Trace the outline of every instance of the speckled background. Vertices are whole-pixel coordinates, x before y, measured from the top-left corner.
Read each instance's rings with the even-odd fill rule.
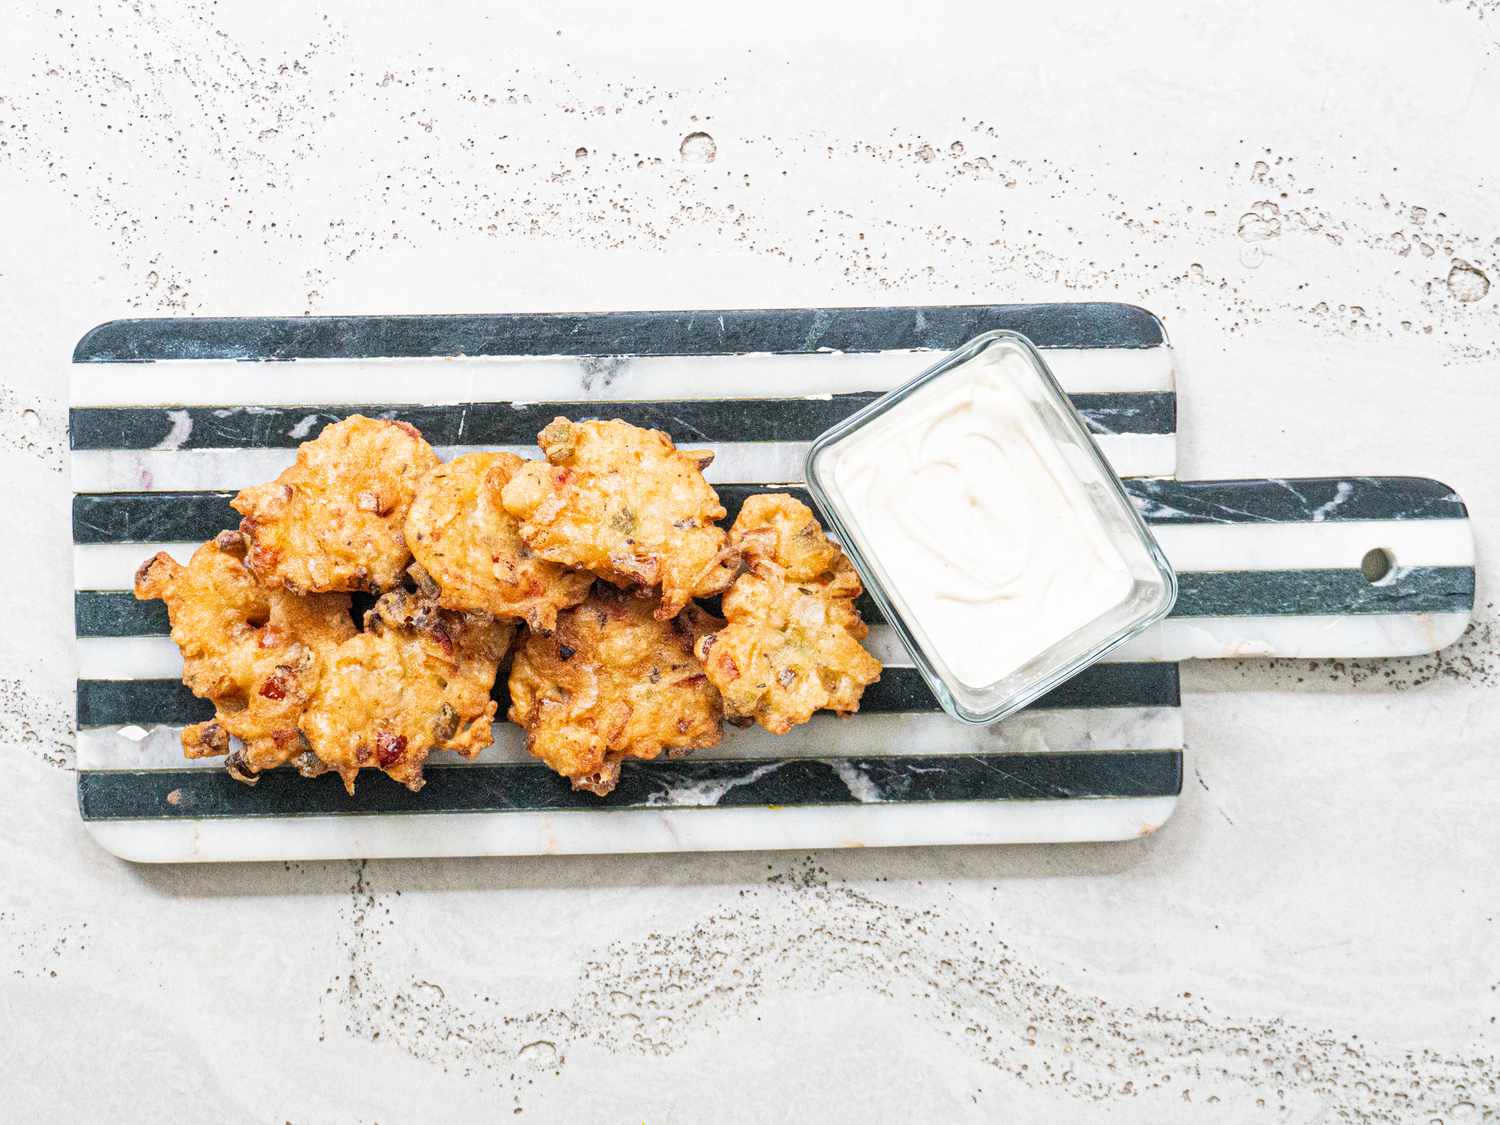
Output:
[[[0,386],[1,541],[13,575],[10,626],[0,631],[0,740],[11,764],[0,826],[0,1093],[8,1120],[355,1122],[548,1120],[1467,1121],[1500,1117],[1500,875],[1500,659],[1495,628],[1500,392],[1500,7],[1493,0],[968,6],[660,5],[551,4],[510,11],[476,0],[438,0],[402,11],[349,2],[17,2],[0,37],[0,302],[7,351]],[[1403,472],[1444,478],[1469,499],[1482,554],[1477,625],[1438,657],[1392,662],[1247,662],[1185,668],[1188,781],[1179,815],[1153,839],[1090,847],[144,869],[110,859],[81,830],[73,800],[65,392],[70,347],[93,324],[118,315],[549,310],[1087,299],[1136,301],[1162,314],[1181,356],[1182,476]]]

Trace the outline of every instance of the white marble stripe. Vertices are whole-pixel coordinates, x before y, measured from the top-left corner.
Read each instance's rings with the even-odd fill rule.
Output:
[[[166,552],[184,565],[201,543],[193,542],[74,544],[73,551],[74,585],[75,590],[129,590],[133,588],[135,573],[142,563],[159,552]]]
[[[182,656],[169,636],[131,636],[127,637],[81,637],[76,640],[78,678],[88,680],[125,680],[176,679],[182,675]]]
[[[1294,658],[1381,658],[1419,655],[1437,651],[1460,638],[1472,617],[1468,612],[1418,614],[1381,614],[1168,618],[1108,653],[1103,662],[1147,662],[1235,658],[1254,656]],[[78,677],[85,679],[160,679],[180,676],[181,660],[173,643],[166,637],[78,638]],[[875,625],[866,644],[887,668],[911,667],[911,660],[890,626]]]
[[[244,363],[228,360],[156,361],[147,370],[141,364],[79,364],[72,368],[71,404],[77,407],[147,405],[275,405],[419,402],[430,405],[502,400],[533,402],[582,398],[604,401],[643,399],[698,398],[712,392],[728,397],[775,397],[891,389],[910,380],[948,354],[934,350],[867,353],[748,354],[704,356],[620,357],[604,361],[571,357],[470,357],[411,359],[315,359],[281,363]],[[1071,393],[1172,391],[1175,371],[1170,347],[1143,349],[1044,349],[1043,356],[1062,386]]]
[[[1146,632],[1111,651],[1108,659],[1124,661],[1177,661],[1198,658],[1218,659],[1256,657],[1304,658],[1386,658],[1421,655],[1438,651],[1457,640],[1470,622],[1470,613],[1317,615],[1207,618],[1169,618],[1151,627]]]
[[[824,714],[782,736],[774,736],[758,728],[727,728],[719,746],[692,752],[694,759],[750,759],[892,757],[956,754],[1041,753],[1182,749],[1183,722],[1179,708],[1153,707],[1021,712],[988,729],[964,725],[940,713],[863,715],[847,720]],[[222,768],[223,759],[184,759],[180,744],[180,726],[88,728],[78,732],[78,769],[83,770]],[[495,742],[471,760],[444,751],[432,755],[433,764],[469,765],[530,762],[519,727],[503,722],[495,724]]]
[[[1240,524],[1158,525],[1153,531],[1178,572],[1282,570],[1357,567],[1365,552],[1376,546],[1391,550],[1399,566],[1473,566],[1474,552],[1472,529],[1468,520],[1442,519]],[[129,589],[137,566],[160,549],[185,562],[199,544],[169,542],[154,544],[86,544],[73,547],[75,590]]]
[[[1177,572],[1325,569],[1357,569],[1366,552],[1380,547],[1391,552],[1398,567],[1473,566],[1474,546],[1471,524],[1467,519],[1410,519],[1392,520],[1222,524],[1154,525],[1154,534]]]
[[[567,854],[592,854],[1114,841],[1149,836],[1173,815],[1177,797],[1032,801],[979,801],[926,804],[880,804],[771,809],[760,808],[625,810],[606,813],[572,812],[130,821],[87,821],[84,825],[103,849],[124,860],[144,863]]]
[[[79,450],[70,456],[73,491],[83,493],[230,490],[271,479],[295,461],[295,449],[248,449],[140,450]],[[800,482],[810,442],[721,442],[717,443],[690,443],[693,448],[713,450],[716,458],[704,474],[712,483]],[[1166,434],[1098,435],[1098,445],[1119,475],[1130,477],[1169,476],[1175,471],[1176,435]],[[437,449],[444,460],[469,452],[500,449],[535,459],[539,454],[535,446],[450,446]]]
[[[84,679],[115,680],[175,679],[181,675],[182,661],[175,644],[167,636],[132,636],[128,637],[83,637],[76,640],[78,678]],[[887,624],[872,625],[864,646],[888,668],[911,668],[912,661],[896,632]],[[1107,659],[1112,662],[1117,659],[1112,653]]]

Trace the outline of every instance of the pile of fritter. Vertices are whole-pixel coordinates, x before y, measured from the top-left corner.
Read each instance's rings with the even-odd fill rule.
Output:
[[[616,786],[623,760],[676,756],[720,742],[723,719],[783,734],[821,709],[851,714],[882,667],[859,643],[867,631],[854,605],[861,589],[857,574],[805,505],[782,493],[752,496],[728,532],[718,525],[727,512],[702,474],[713,454],[676,449],[668,435],[621,422],[553,420],[538,437],[545,460],[476,452],[445,463],[408,423],[353,416],[325,428],[275,481],[243,490],[232,502],[243,521],[199,548],[185,567],[161,552],[137,571],[135,595],[165,601],[189,690],[214,704],[215,717],[182,732],[187,757],[224,755],[229,774],[252,785],[265,770],[290,763],[307,777],[336,771],[351,795],[360,769],[377,769],[416,791],[433,749],[473,756],[492,741],[495,681],[509,657],[509,719],[525,729],[529,751],[577,788],[605,796]],[[723,621],[693,599],[722,596]],[[351,593],[371,601],[357,626]]]

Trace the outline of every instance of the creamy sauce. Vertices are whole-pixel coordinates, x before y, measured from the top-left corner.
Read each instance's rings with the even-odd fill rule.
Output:
[[[977,688],[997,682],[1078,629],[1121,605],[1132,594],[1133,578],[1068,459],[1080,450],[1059,446],[1022,390],[1036,378],[1019,355],[953,369],[828,450],[826,473],[852,518],[866,553],[885,574],[887,591],[903,606],[903,615],[932,653],[963,683]]]

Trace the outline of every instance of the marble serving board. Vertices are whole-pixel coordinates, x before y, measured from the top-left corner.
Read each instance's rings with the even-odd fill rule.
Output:
[[[1081,304],[614,314],[118,321],[94,329],[76,348],[70,425],[74,540],[79,804],[86,826],[107,849],[130,860],[170,861],[739,849],[1121,839],[1151,832],[1170,816],[1181,786],[1182,732],[1175,661],[1189,657],[1402,655],[1439,649],[1463,632],[1473,602],[1473,542],[1462,501],[1439,482],[1408,478],[1176,482],[1176,406],[1171,349],[1156,317],[1127,305]],[[437,753],[417,796],[373,774],[350,800],[335,781],[276,771],[252,789],[231,781],[215,760],[184,761],[177,734],[212,711],[185,691],[161,604],[135,602],[128,589],[137,564],[162,548],[185,560],[198,543],[238,521],[227,501],[240,486],[274,476],[326,422],[356,411],[414,422],[445,457],[481,448],[533,453],[534,433],[554,415],[622,417],[716,452],[709,474],[732,516],[746,495],[770,487],[801,492],[802,458],[816,434],[984,330],[1021,330],[1040,347],[1177,568],[1182,591],[1172,617],[1036,704],[993,728],[967,728],[943,716],[873,603],[863,605],[885,673],[851,720],[822,716],[784,738],[731,729],[720,746],[675,762],[629,763],[610,799],[579,794],[527,756],[516,728],[500,724],[495,744],[472,761]],[[1371,550],[1395,565],[1374,583],[1360,569]]]

